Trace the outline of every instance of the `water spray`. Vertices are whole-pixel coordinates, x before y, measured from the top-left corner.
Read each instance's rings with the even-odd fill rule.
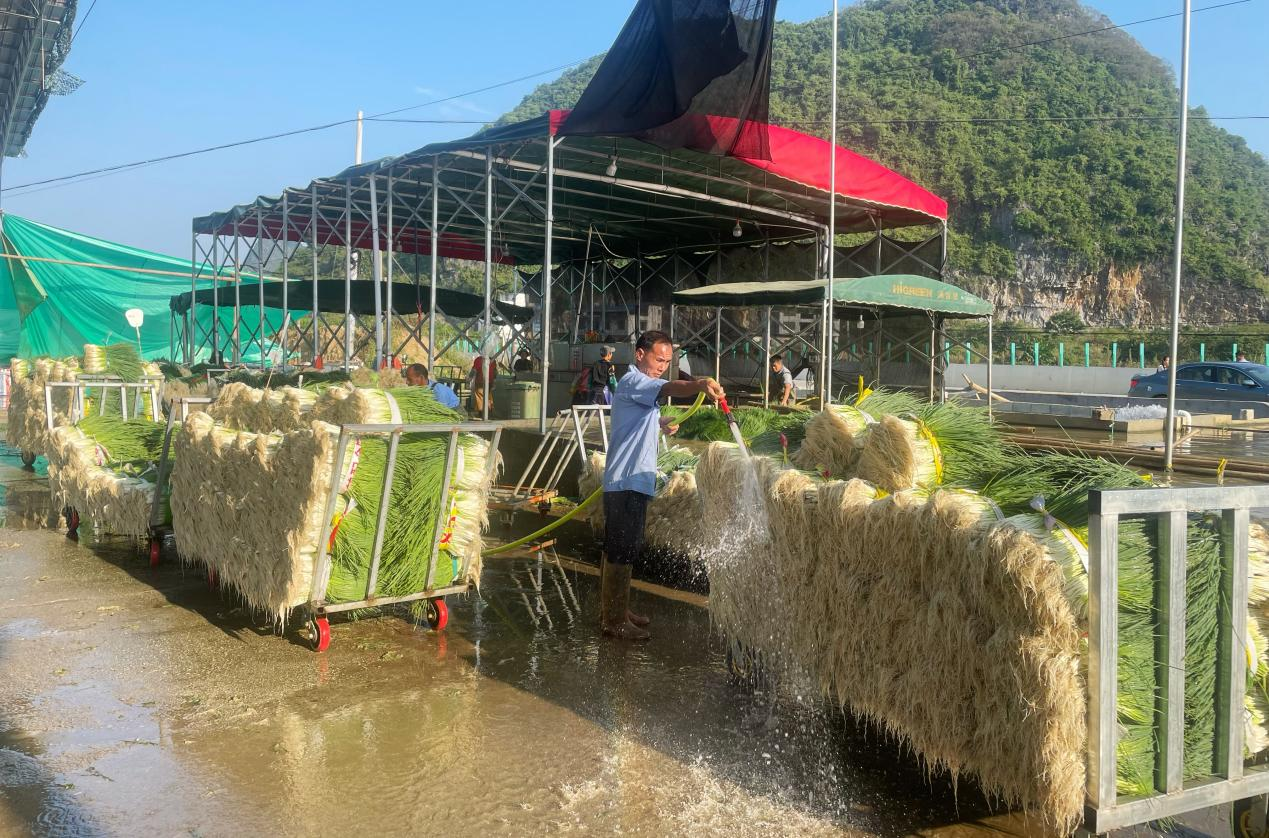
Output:
[[[723,412],[734,440],[742,453],[747,459],[750,455],[748,449],[745,443],[737,421],[730,409],[728,404],[726,398],[720,398],[718,402],[719,409]]]

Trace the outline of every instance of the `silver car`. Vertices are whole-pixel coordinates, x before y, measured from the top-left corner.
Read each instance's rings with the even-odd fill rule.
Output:
[[[1205,362],[1178,365],[1176,398],[1183,399],[1239,400],[1269,401],[1269,366],[1246,362]],[[1164,370],[1149,374],[1143,374],[1132,378],[1128,396],[1155,398],[1166,398],[1168,386],[1168,371]]]

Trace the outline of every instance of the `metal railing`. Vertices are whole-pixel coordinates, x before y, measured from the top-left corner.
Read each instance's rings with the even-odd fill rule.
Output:
[[[1094,491],[1089,494],[1089,596],[1087,776],[1085,830],[1099,833],[1269,793],[1269,768],[1245,766],[1243,724],[1247,658],[1245,633],[1248,615],[1248,558],[1250,509],[1269,507],[1269,486],[1215,486]],[[1118,606],[1118,542],[1120,521],[1123,516],[1155,516],[1159,527],[1156,669],[1160,674],[1158,713],[1154,715],[1157,746],[1154,794],[1121,800],[1117,794]],[[1183,778],[1187,540],[1187,514],[1218,512],[1221,522],[1222,600],[1231,606],[1221,610],[1217,660],[1217,717],[1214,773],[1202,778]]]
[[[70,390],[71,394],[68,417],[72,425],[84,418],[85,402],[89,390],[101,390],[98,414],[104,414],[106,392],[113,390],[120,390],[121,419],[129,419],[128,394],[131,390],[137,399],[144,395],[149,397],[149,414],[152,421],[159,421],[160,407],[159,384],[155,381],[127,382],[115,380],[82,379],[77,381],[59,382],[46,382],[44,390],[44,400],[47,430],[54,430],[53,391],[60,389]]]
[[[495,422],[468,422],[463,423],[385,424],[350,424],[341,426],[314,566],[309,607],[313,615],[319,615],[439,597],[468,590],[467,578],[472,558],[465,556],[461,569],[450,585],[433,589],[437,564],[446,521],[450,511],[448,499],[455,476],[461,434],[491,434],[484,478],[486,482],[492,481],[503,425]],[[399,446],[402,434],[448,434],[444,475],[440,490],[441,502],[438,509],[428,566],[423,590],[387,597],[377,597],[377,582]],[[331,570],[330,542],[336,505],[341,492],[341,480],[351,441],[367,436],[387,436],[388,448],[365,594],[362,600],[329,604],[325,601]]]

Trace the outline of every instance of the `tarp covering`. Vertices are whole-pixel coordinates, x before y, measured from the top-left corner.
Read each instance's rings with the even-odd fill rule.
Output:
[[[949,317],[983,317],[993,314],[993,306],[988,302],[950,284],[918,275],[896,274],[834,280],[832,295],[836,306],[927,311]],[[758,306],[818,305],[824,301],[824,280],[808,281],[742,282],[713,284],[674,292],[673,299],[675,305],[736,308]]]
[[[5,258],[0,258],[0,363],[13,356],[80,356],[86,343],[104,344],[138,339],[123,313],[130,308],[140,308],[145,316],[140,332],[141,352],[147,360],[169,356],[169,299],[176,290],[190,287],[191,262],[71,232],[6,213],[3,217],[3,247]],[[244,309],[241,317],[247,322],[258,323],[258,310]],[[270,315],[268,325],[275,329],[281,325],[281,316]],[[204,326],[210,325],[211,311],[198,313]]]
[[[454,318],[470,318],[482,316],[484,311],[484,296],[438,286],[436,290],[438,311]],[[392,288],[394,312],[401,315],[422,314],[428,312],[430,295],[429,287],[394,281]],[[320,312],[343,313],[345,309],[345,280],[318,280],[318,302]],[[374,284],[373,280],[356,280],[351,283],[350,308],[354,314],[371,315],[375,314]],[[312,280],[292,280],[286,284],[288,310],[308,312],[312,309]],[[533,318],[533,309],[494,300],[493,323],[528,323]],[[266,308],[275,312],[283,307],[283,282],[266,282],[264,286],[264,303]],[[215,295],[211,288],[199,289],[196,301],[201,321],[204,311],[210,312]],[[191,292],[187,291],[170,297],[170,307],[175,313],[182,314],[190,309]],[[242,302],[258,303],[260,291],[258,283],[244,283],[239,291]],[[233,305],[233,287],[222,284],[219,293],[219,305],[222,313]],[[386,301],[386,286],[380,299]],[[248,323],[255,322],[244,316]]]
[[[777,0],[640,0],[572,111],[560,133],[577,136],[630,136],[668,149],[689,148],[708,153],[753,158],[768,157],[765,130],[741,130],[747,123],[763,127],[768,123],[771,45]],[[694,118],[709,115],[733,118],[726,131],[712,132],[710,123]]]

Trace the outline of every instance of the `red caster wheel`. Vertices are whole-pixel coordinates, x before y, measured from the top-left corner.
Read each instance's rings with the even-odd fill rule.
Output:
[[[67,537],[74,539],[78,539],[78,528],[80,524],[80,517],[77,511],[69,508],[66,514],[67,528]]]
[[[426,610],[426,619],[432,629],[438,632],[442,631],[447,627],[449,616],[447,606],[443,598],[436,598],[429,601]]]
[[[149,543],[148,552],[150,568],[154,568],[159,565],[161,556],[161,548],[162,544],[160,538],[152,538]]]
[[[319,652],[323,652],[327,650],[330,644],[330,628],[328,618],[323,616],[311,619],[309,623],[309,631],[310,641],[315,651]]]

